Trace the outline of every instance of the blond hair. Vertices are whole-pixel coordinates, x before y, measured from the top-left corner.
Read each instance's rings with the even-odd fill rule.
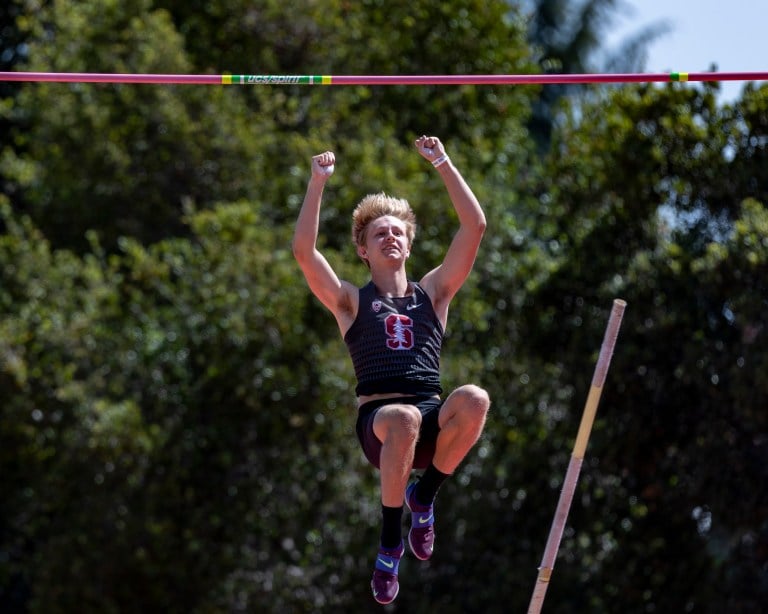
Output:
[[[357,205],[352,216],[352,241],[357,246],[364,246],[366,241],[368,225],[374,220],[387,215],[398,218],[405,223],[408,242],[410,248],[416,233],[416,218],[407,200],[393,197],[382,192],[367,195]]]

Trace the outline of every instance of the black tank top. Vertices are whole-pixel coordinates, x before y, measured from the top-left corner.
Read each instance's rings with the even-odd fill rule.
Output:
[[[359,290],[359,304],[356,319],[344,336],[353,364],[357,381],[356,392],[358,396],[385,393],[400,393],[418,395],[440,394],[442,390],[440,383],[440,354],[444,330],[435,313],[430,298],[419,284],[410,282],[413,292],[411,296],[390,298],[379,296],[372,281]]]

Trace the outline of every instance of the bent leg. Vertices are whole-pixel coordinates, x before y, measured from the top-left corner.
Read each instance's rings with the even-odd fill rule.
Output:
[[[469,384],[458,388],[448,396],[440,411],[439,418],[440,431],[437,438],[433,464],[436,469],[445,474],[452,474],[457,467],[477,441],[482,433],[490,403],[489,395],[485,390],[475,385]]]
[[[380,408],[374,417],[373,428],[374,434],[382,443],[380,458],[381,499],[384,506],[391,507],[399,507],[403,505],[404,491],[412,468],[416,444],[418,439],[421,422],[421,414],[415,406],[404,404],[390,404]]]

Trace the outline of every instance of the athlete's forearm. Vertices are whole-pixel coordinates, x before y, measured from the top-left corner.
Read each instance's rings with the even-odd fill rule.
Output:
[[[436,168],[442,179],[459,218],[460,224],[469,228],[474,229],[482,233],[486,226],[486,219],[479,201],[459,171],[449,158]]]
[[[315,249],[319,231],[319,220],[321,204],[326,179],[313,175],[310,179],[302,206],[296,223],[292,245],[294,254],[298,257],[302,254]]]

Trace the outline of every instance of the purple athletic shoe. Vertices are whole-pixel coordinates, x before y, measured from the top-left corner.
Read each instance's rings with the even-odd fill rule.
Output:
[[[380,548],[377,555],[371,586],[374,599],[380,604],[385,605],[391,603],[397,596],[399,591],[398,572],[399,563],[404,551],[404,546],[402,542],[399,546],[392,550],[388,550]]]
[[[427,560],[432,556],[434,545],[435,535],[434,526],[434,505],[425,506],[416,503],[414,496],[416,487],[416,483],[412,483],[406,490],[405,497],[406,504],[411,512],[412,521],[408,539],[411,550],[415,557],[421,560]]]

